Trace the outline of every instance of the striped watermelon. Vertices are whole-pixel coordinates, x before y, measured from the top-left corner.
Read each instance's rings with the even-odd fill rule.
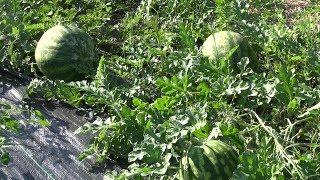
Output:
[[[55,80],[59,80],[72,81],[84,79],[94,75],[99,61],[95,55],[95,48],[92,40],[89,35],[77,27],[73,25],[63,25],[59,24],[51,28],[43,34],[38,43],[35,52],[35,56],[36,62],[40,70],[47,78]]]
[[[248,42],[238,33],[230,31],[221,31],[216,33],[215,33],[207,38],[203,44],[202,48],[202,52],[203,56],[208,57],[210,61],[211,60],[218,60],[223,58],[227,56],[230,51],[234,48],[238,46],[237,50],[233,53],[230,59],[229,64],[233,70],[237,73],[239,72],[239,67],[238,69],[237,64],[241,59],[243,57],[248,57],[250,61],[249,65],[248,66],[252,68],[254,71],[258,72],[259,70],[259,65],[257,60],[257,56],[256,54],[250,46]]]
[[[182,158],[180,162],[179,179],[182,180],[195,180],[199,179],[208,180],[214,179],[219,180],[224,180],[229,179],[232,175],[238,164],[238,156],[236,151],[230,146],[218,140],[211,140],[206,142],[201,146],[195,146],[190,148],[188,154]]]

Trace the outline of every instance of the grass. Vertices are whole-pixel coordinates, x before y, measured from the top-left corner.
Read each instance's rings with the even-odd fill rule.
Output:
[[[240,162],[231,179],[318,179],[320,175],[320,142],[319,108],[309,109],[320,102],[320,66],[319,61],[320,33],[318,15],[319,5],[318,1],[312,1],[301,11],[291,13],[288,19],[285,3],[279,0],[233,1],[177,1],[173,0],[159,1],[131,1],[125,4],[116,0],[105,3],[98,1],[29,1],[24,3],[16,1],[1,5],[0,37],[0,66],[15,71],[20,71],[34,78],[28,89],[29,96],[64,101],[76,107],[85,108],[95,115],[96,121],[85,125],[76,132],[98,134],[92,140],[85,152],[79,156],[79,160],[96,156],[99,163],[108,163],[109,159],[127,163],[126,171],[107,170],[106,177],[114,178],[139,178],[143,177],[173,179],[178,177],[179,162],[186,148],[210,139],[219,139],[233,146],[240,155]],[[60,21],[74,23],[94,37],[99,52],[100,62],[96,77],[92,82],[85,81],[68,83],[47,81],[38,70],[33,56],[36,44],[43,32]],[[220,62],[211,62],[201,55],[201,45],[209,35],[220,30],[231,30],[242,34],[252,45],[259,57],[259,62],[262,66],[262,73],[254,73],[247,65],[253,59],[243,58],[238,65],[241,72],[235,75],[229,67],[221,68]],[[100,118],[107,114],[107,118]]]

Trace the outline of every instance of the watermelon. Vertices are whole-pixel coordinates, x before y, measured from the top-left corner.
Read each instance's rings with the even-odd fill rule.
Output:
[[[35,52],[35,57],[37,65],[42,73],[48,78],[54,80],[63,80],[67,82],[85,79],[94,76],[99,62],[98,58],[96,58],[96,54],[94,44],[90,36],[86,33],[77,27],[73,25],[64,25],[58,24],[45,32],[42,36],[37,44]]]
[[[180,159],[179,178],[181,180],[192,180],[201,179],[208,180],[212,179],[223,180],[230,179],[234,171],[237,167],[239,161],[237,153],[232,147],[221,141],[217,140],[211,140],[206,142],[201,146],[194,146],[190,148],[186,156],[183,156],[181,160]]]
[[[237,73],[240,71],[237,64],[243,57],[248,57],[250,61],[248,65],[254,71],[259,72],[259,65],[257,59],[257,55],[243,36],[238,33],[230,31],[221,31],[211,35],[207,38],[203,44],[202,49],[202,54],[210,60],[215,61],[221,60],[222,58],[227,57],[229,52],[236,48],[235,52],[231,56],[227,64],[231,67],[233,71]]]

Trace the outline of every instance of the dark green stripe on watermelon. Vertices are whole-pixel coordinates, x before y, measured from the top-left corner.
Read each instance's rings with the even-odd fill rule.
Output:
[[[217,165],[219,168],[220,172],[223,177],[231,177],[233,172],[236,168],[238,164],[238,156],[236,152],[233,148],[226,144],[220,141],[214,140],[213,140],[206,143],[205,144],[203,148],[206,149],[205,154],[211,161],[212,163],[212,158],[211,158],[214,154],[215,161],[218,161]]]
[[[203,155],[203,149],[199,147],[192,147],[189,152],[188,154],[189,158],[188,159],[190,166],[191,171],[193,174],[195,179],[210,179],[211,177],[208,177],[207,173],[205,173],[209,170],[207,168],[208,163]],[[208,175],[210,176],[210,174]]]

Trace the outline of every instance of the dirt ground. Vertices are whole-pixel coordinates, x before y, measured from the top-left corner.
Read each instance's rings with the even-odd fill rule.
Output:
[[[295,13],[300,11],[309,6],[310,2],[309,0],[286,0],[284,4],[285,12],[286,17],[287,17],[289,25],[290,24],[294,23],[293,22],[292,20]]]

